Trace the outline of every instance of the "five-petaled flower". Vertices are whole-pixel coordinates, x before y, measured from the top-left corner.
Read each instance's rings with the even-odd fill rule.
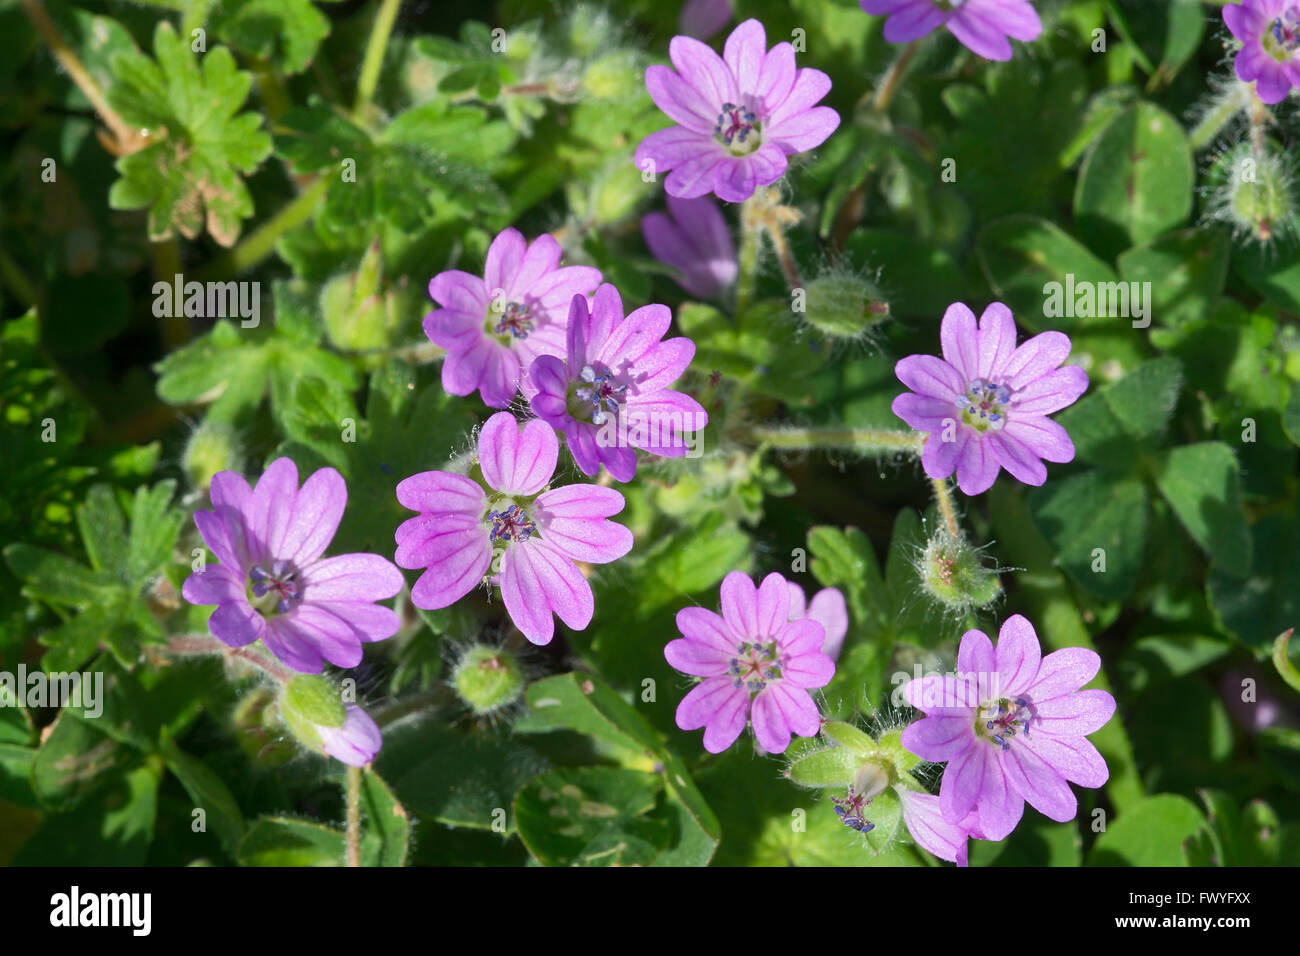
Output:
[[[565,322],[573,295],[590,293],[602,280],[596,268],[580,266],[559,267],[562,251],[558,242],[547,233],[528,244],[515,228],[507,228],[494,239],[488,250],[483,278],[455,269],[438,274],[429,283],[429,296],[442,306],[425,316],[423,327],[430,341],[449,350],[442,366],[442,384],[447,393],[463,397],[477,390],[487,406],[505,409],[523,383],[520,376],[542,354],[565,355]]]
[[[1012,58],[1012,48],[1008,37],[1025,42],[1034,41],[1042,33],[1042,24],[1038,14],[1028,0],[860,0],[861,7],[867,14],[888,16],[884,29],[884,39],[894,43],[907,43],[925,36],[941,26],[945,27],[964,45],[979,56],[996,61],[1006,61]]]
[[[985,311],[977,324],[973,312],[961,302],[950,305],[943,318],[940,332],[943,359],[926,355],[911,355],[896,363],[896,376],[911,390],[896,397],[890,407],[909,426],[928,434],[922,453],[922,465],[929,478],[944,479],[956,472],[961,492],[971,496],[988,490],[1002,467],[1025,484],[1042,485],[1047,477],[1044,461],[1063,463],[1074,459],[1075,448],[1064,428],[1045,416],[1071,405],[1088,387],[1088,376],[1080,366],[1061,366],[1071,350],[1070,338],[1057,330],[1040,333],[1017,347],[1015,322],[1008,307],[995,301]]]
[[[553,613],[572,629],[582,630],[590,623],[594,609],[592,588],[575,562],[608,563],[625,555],[633,545],[632,532],[608,519],[622,510],[625,500],[617,490],[589,484],[574,484],[543,491],[555,472],[559,444],[552,427],[536,418],[521,426],[510,413],[494,414],[481,429],[478,441],[478,464],[484,484],[463,475],[440,471],[424,472],[402,480],[395,489],[400,504],[420,514],[402,523],[396,531],[396,562],[400,567],[425,570],[411,591],[415,606],[432,610],[452,604],[490,576],[499,586],[506,610],[521,632],[534,644],[549,644],[554,632]]]
[[[677,613],[677,626],[683,636],[666,644],[665,657],[676,670],[704,679],[683,698],[676,711],[676,724],[683,730],[705,729],[703,745],[710,753],[724,752],[740,735],[751,718],[758,744],[769,753],[784,753],[793,735],[814,736],[820,729],[820,714],[807,688],[825,687],[835,672],[834,661],[821,650],[826,636],[822,625],[809,617],[790,620],[790,584],[778,573],[770,573],[757,588],[743,572],[732,571],[721,584],[721,615],[699,607],[686,607]]]
[[[1277,104],[1294,88],[1300,88],[1300,0],[1244,0],[1240,3],[1229,3],[1223,7],[1223,18],[1233,36],[1243,43],[1234,61],[1235,73],[1244,82],[1255,82],[1258,96],[1266,104]]]
[[[670,42],[669,55],[675,70],[658,64],[647,68],[646,85],[653,101],[678,125],[650,134],[635,150],[636,166],[658,172],[671,171],[664,184],[668,194],[684,198],[697,198],[711,192],[730,203],[750,199],[756,188],[774,183],[785,174],[789,156],[817,148],[839,125],[839,116],[833,109],[815,105],[828,94],[831,84],[826,74],[811,68],[796,69],[794,48],[785,41],[768,50],[763,24],[751,18],[738,26],[727,39],[722,57],[698,40],[679,35]]]
[[[372,603],[395,596],[405,584],[401,572],[386,559],[366,552],[321,558],[337,528],[348,498],[345,482],[334,468],[319,469],[299,489],[297,468],[291,459],[276,459],[252,488],[237,472],[221,471],[212,478],[210,489],[212,509],[195,511],[194,521],[206,544],[222,563],[206,566],[188,577],[181,593],[192,604],[218,606],[207,622],[212,635],[231,647],[245,646],[261,638],[268,649],[289,668],[302,673],[319,674],[325,661],[345,669],[361,662],[362,644],[390,637],[399,629],[399,618],[392,609]]]
[[[1086,736],[1100,729],[1113,715],[1116,702],[1106,690],[1079,690],[1099,672],[1100,659],[1093,650],[1065,647],[1042,658],[1038,637],[1029,621],[1017,613],[1003,623],[996,647],[982,631],[966,631],[959,646],[956,676],[934,675],[909,682],[904,688],[904,700],[927,715],[904,729],[901,743],[924,760],[946,763],[938,801],[943,821],[990,840],[1003,840],[1020,821],[1026,801],[1055,822],[1075,817],[1078,803],[1067,781],[1095,789],[1108,780],[1107,764]]]
[[[583,474],[594,477],[603,463],[615,480],[627,482],[635,476],[637,448],[662,457],[680,457],[688,453],[688,437],[707,425],[707,413],[695,399],[669,388],[688,367],[696,349],[692,341],[684,337],[662,340],[671,320],[671,311],[664,305],[647,305],[625,316],[620,296],[613,286],[605,283],[596,291],[590,308],[584,295],[573,296],[568,322],[566,359],[541,355],[531,366],[532,408],[543,421],[564,432],[572,456]]]

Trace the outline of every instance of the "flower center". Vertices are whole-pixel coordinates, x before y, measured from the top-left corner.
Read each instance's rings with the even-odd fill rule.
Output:
[[[722,105],[714,131],[714,137],[734,155],[741,156],[752,152],[760,146],[762,141],[762,125],[755,113],[742,106],[727,102]]]
[[[625,399],[628,384],[618,384],[613,373],[602,365],[585,365],[580,372],[580,380],[572,384],[568,398],[567,410],[574,419],[589,418],[593,425],[602,425],[606,420],[607,412],[617,416],[621,404]]]
[[[1262,38],[1262,44],[1269,55],[1281,62],[1287,62],[1300,48],[1300,5],[1292,5],[1283,11],[1273,22]]]
[[[534,330],[535,324],[531,317],[529,306],[525,303],[512,301],[506,304],[504,310],[498,311],[494,308],[490,309],[486,322],[486,328],[508,345],[510,339],[523,340]]]
[[[957,397],[955,404],[962,417],[962,422],[982,433],[991,430],[998,431],[1006,426],[1006,408],[1012,394],[1008,386],[990,382],[977,378],[968,384],[966,393]]]
[[[281,614],[288,613],[300,600],[299,584],[296,580],[297,571],[285,561],[277,560],[272,563],[270,572],[260,565],[254,566],[249,573],[251,595],[250,602],[256,609],[265,615],[273,612]]]
[[[518,504],[512,504],[503,510],[493,512],[488,516],[491,523],[490,540],[494,543],[501,541],[508,543],[524,541],[536,534],[535,524]]]
[[[834,811],[844,825],[860,833],[865,833],[874,828],[874,824],[865,819],[863,811],[871,803],[871,799],[862,794],[856,792],[854,786],[849,785],[847,797],[832,797]]]
[[[1001,698],[996,701],[985,705],[976,716],[975,725],[976,735],[989,740],[1005,750],[1010,750],[1010,740],[1021,732],[1028,737],[1030,723],[1033,715],[1030,705],[1024,698],[1009,699]]]
[[[742,642],[737,649],[737,655],[729,661],[728,673],[732,675],[734,687],[746,687],[751,694],[756,694],[764,689],[769,681],[781,679],[781,658],[775,639],[763,643],[757,642]]]

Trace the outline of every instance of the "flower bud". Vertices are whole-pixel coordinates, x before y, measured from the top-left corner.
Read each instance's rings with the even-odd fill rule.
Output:
[[[294,737],[307,748],[352,766],[363,766],[372,761],[382,745],[381,734],[373,719],[355,704],[344,704],[337,688],[322,676],[296,675],[285,684],[280,701],[281,715]]]
[[[205,421],[191,433],[182,455],[182,466],[194,487],[206,491],[214,474],[224,470],[241,471],[243,458],[236,430],[226,423]]]
[[[333,345],[347,351],[364,351],[382,348],[389,344],[390,334],[399,322],[393,293],[385,293],[382,287],[382,264],[379,243],[377,239],[368,248],[355,273],[335,277],[326,282],[321,293],[321,309],[327,335]]]
[[[831,268],[807,284],[804,317],[808,324],[829,338],[845,340],[864,338],[889,315],[889,306],[876,285],[862,276],[843,268]]]
[[[1263,149],[1256,150],[1250,142],[1244,142],[1224,152],[1215,163],[1207,178],[1209,194],[1208,215],[1230,225],[1236,234],[1262,244],[1269,243],[1279,236],[1294,233],[1300,218],[1295,178],[1291,161],[1270,139]]]
[[[641,91],[643,70],[632,55],[626,51],[615,50],[601,56],[586,67],[582,76],[582,86],[589,95],[598,100],[625,100]]]
[[[476,715],[484,716],[501,710],[519,700],[525,685],[524,671],[516,658],[504,650],[483,645],[474,645],[463,654],[452,675],[452,684],[459,697]]]
[[[972,546],[961,536],[954,537],[946,528],[941,528],[930,537],[917,560],[917,570],[924,593],[946,608],[958,613],[985,607],[998,597],[1001,592],[997,569],[987,566],[979,549]]]

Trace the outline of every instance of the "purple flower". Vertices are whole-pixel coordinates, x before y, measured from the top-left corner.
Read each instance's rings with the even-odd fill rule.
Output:
[[[240,648],[262,638],[267,648],[288,667],[302,673],[319,674],[325,660],[339,667],[351,668],[362,660],[362,643],[382,640],[397,632],[400,622],[394,610],[372,603],[395,596],[405,583],[401,572],[383,557],[362,552],[321,559],[337,528],[348,498],[344,480],[332,467],[316,471],[299,489],[297,469],[292,459],[280,458],[272,462],[253,488],[235,471],[219,471],[211,480],[210,495],[213,511],[197,510],[193,519],[206,544],[221,562],[189,575],[182,588],[183,598],[196,605],[217,605],[207,624],[212,634],[227,645]]]
[[[1293,87],[1300,87],[1300,0],[1244,0],[1239,4],[1229,4],[1223,7],[1223,18],[1233,36],[1243,43],[1235,59],[1235,72],[1242,82],[1255,82],[1258,96],[1265,104],[1275,104],[1285,98]]]
[[[574,484],[545,491],[557,464],[558,439],[550,426],[536,418],[521,426],[510,413],[495,413],[482,428],[478,441],[478,463],[485,486],[463,475],[439,471],[424,472],[402,480],[395,491],[400,504],[420,514],[402,523],[396,531],[396,564],[407,569],[426,569],[412,589],[412,601],[422,609],[445,608],[474,589],[491,572],[500,589],[507,612],[521,632],[534,644],[549,644],[554,632],[553,613],[572,629],[581,630],[590,623],[594,608],[592,589],[575,562],[608,563],[628,553],[634,540],[627,528],[606,519],[622,510],[625,501],[619,491],[590,484]]]
[[[751,718],[758,744],[769,753],[783,753],[789,745],[792,733],[812,737],[820,731],[820,714],[807,689],[826,686],[835,672],[834,662],[821,650],[826,635],[821,624],[810,618],[790,620],[790,584],[779,574],[771,572],[757,589],[747,575],[735,570],[727,575],[721,585],[721,615],[696,606],[679,610],[676,620],[683,637],[667,643],[664,657],[678,671],[704,679],[683,698],[676,711],[676,724],[683,730],[705,729],[703,745],[710,753],[721,753],[737,739]]]
[[[1047,477],[1044,461],[1063,463],[1073,460],[1075,449],[1065,429],[1045,416],[1071,404],[1088,388],[1088,375],[1078,366],[1060,367],[1072,348],[1069,337],[1055,330],[1041,333],[1017,347],[1014,319],[1005,304],[994,302],[983,312],[977,329],[974,313],[962,303],[951,304],[941,322],[942,359],[926,355],[911,355],[896,363],[896,376],[911,390],[896,397],[891,406],[895,414],[916,430],[930,434],[923,448],[922,465],[929,478],[944,479],[956,472],[961,491],[969,496],[982,493],[992,485],[1001,467],[1025,484],[1042,485]]]
[[[438,274],[429,283],[429,294],[441,307],[426,316],[423,327],[430,340],[449,351],[442,366],[442,384],[447,393],[464,397],[477,389],[483,401],[493,408],[507,408],[521,383],[521,375],[540,354],[564,355],[565,319],[572,296],[591,292],[602,280],[598,269],[578,266],[559,267],[562,249],[552,235],[544,234],[528,245],[519,231],[508,227],[495,238],[488,250],[483,279],[455,269]]]
[[[902,44],[924,37],[940,26],[945,26],[958,40],[975,53],[989,60],[1004,61],[1012,59],[1012,48],[1007,36],[1025,42],[1034,41],[1042,32],[1041,20],[1028,0],[860,0],[860,5],[867,14],[888,16],[884,29],[884,38],[890,42]]]
[[[981,836],[978,831],[977,813],[973,811],[959,824],[948,823],[942,816],[939,797],[896,786],[902,809],[904,824],[915,842],[935,856],[963,867],[968,866],[968,838]]]
[[[541,420],[565,433],[569,450],[582,473],[594,477],[603,463],[617,481],[630,481],[636,472],[636,448],[664,457],[681,457],[689,451],[685,434],[697,432],[707,424],[707,414],[695,399],[669,388],[682,374],[694,356],[695,344],[685,337],[662,340],[671,320],[671,311],[663,305],[647,305],[624,317],[622,301],[613,285],[605,284],[597,290],[590,308],[582,295],[573,297],[567,331],[567,357],[542,356],[531,365],[532,407]]]
[[[346,705],[345,721],[341,727],[334,728],[315,724],[315,729],[325,753],[346,764],[353,766],[365,766],[371,762],[382,746],[382,737],[379,728],[373,719],[358,705],[350,703]]]
[[[721,30],[732,18],[734,14],[731,0],[688,0],[679,14],[678,27],[682,34],[701,40],[707,40]]]
[[[1035,630],[1023,616],[1016,614],[1003,623],[996,648],[980,630],[966,631],[960,643],[956,677],[935,675],[910,682],[903,688],[906,701],[928,715],[905,728],[901,743],[913,753],[929,761],[947,761],[939,796],[942,820],[964,826],[973,811],[981,838],[1001,841],[1020,821],[1026,801],[1052,820],[1063,822],[1074,818],[1078,803],[1067,781],[1096,789],[1108,779],[1107,764],[1086,736],[1101,728],[1114,713],[1115,701],[1105,690],[1078,690],[1098,673],[1101,660],[1093,650],[1066,647],[1042,658]]]
[[[717,299],[736,279],[738,268],[735,248],[724,216],[711,198],[682,199],[669,195],[667,199],[668,213],[652,212],[642,219],[642,231],[646,242],[655,258],[673,268],[676,282],[690,294],[700,299]]]
[[[798,620],[806,617],[822,625],[825,635],[821,651],[834,661],[838,659],[848,627],[849,622],[846,604],[843,594],[836,588],[826,588],[817,592],[809,605],[802,587],[793,582],[788,582],[790,591],[790,620]]]
[[[668,194],[682,198],[696,198],[712,192],[725,201],[740,202],[750,198],[757,187],[774,183],[786,173],[788,156],[816,148],[839,126],[839,116],[832,108],[815,106],[829,91],[832,84],[826,74],[813,69],[796,69],[793,46],[784,42],[767,51],[763,24],[751,18],[738,26],[727,39],[722,58],[700,41],[679,35],[670,42],[669,53],[674,69],[655,64],[646,70],[646,86],[654,102],[678,125],[650,134],[636,149],[635,163],[656,172],[672,171],[664,183]]]

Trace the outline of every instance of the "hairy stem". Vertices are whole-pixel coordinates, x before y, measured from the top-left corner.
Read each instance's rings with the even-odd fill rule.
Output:
[[[223,656],[239,660],[253,665],[278,682],[285,683],[294,677],[294,673],[269,656],[251,647],[229,647],[214,637],[201,635],[176,635],[169,639],[162,649],[164,653],[173,656]]]
[[[750,429],[749,434],[754,440],[775,448],[788,449],[846,449],[868,454],[887,454],[904,453],[919,454],[922,438],[917,432],[868,429],[844,428],[809,428],[770,426],[757,426]]]
[[[24,10],[71,81],[80,89],[109,130],[115,143],[117,156],[137,151],[144,143],[143,138],[109,105],[103,92],[74,51],[65,42],[39,0],[21,0]]]
[[[934,493],[938,510],[948,532],[955,539],[961,538],[961,531],[951,490],[946,479],[930,479]]]
[[[361,768],[353,766],[347,766],[346,774],[346,867],[360,867],[361,817]]]
[[[756,218],[755,211],[761,201],[757,193],[742,205],[740,217],[741,225],[741,243],[738,258],[738,274],[735,289],[735,305],[734,316],[737,323],[741,321],[752,300],[756,284],[762,229]]]
[[[905,46],[891,65],[881,83],[877,88],[871,104],[872,110],[877,113],[885,113],[901,85],[905,72],[916,52],[919,41],[913,40]]]
[[[370,103],[376,89],[382,66],[387,45],[401,4],[401,0],[383,0],[374,20],[364,56],[357,88],[353,112],[357,115],[362,114]]]

